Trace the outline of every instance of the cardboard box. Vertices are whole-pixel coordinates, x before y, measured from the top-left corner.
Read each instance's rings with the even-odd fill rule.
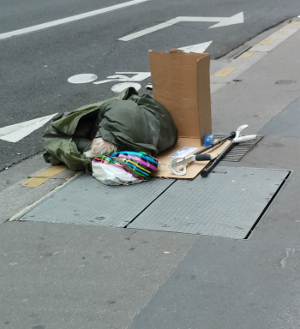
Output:
[[[211,116],[210,76],[209,67],[210,69],[210,55],[199,53],[184,53],[173,49],[169,53],[149,51],[151,76],[153,88],[153,97],[164,105],[172,115],[179,132],[179,137],[184,138],[199,138],[203,140],[204,136],[211,133],[212,129]]]
[[[149,51],[150,66],[153,89],[153,97],[163,104],[171,114],[178,129],[179,137],[177,144],[171,149],[157,157],[160,163],[159,169],[154,174],[154,176],[184,179],[191,179],[197,176],[201,170],[205,167],[208,161],[194,162],[187,166],[187,174],[184,176],[177,176],[173,174],[168,167],[168,164],[173,157],[183,157],[194,153],[203,147],[202,143],[206,135],[212,133],[211,107],[210,80],[210,55],[205,53],[188,53],[180,52],[173,48],[169,53]],[[214,158],[226,145],[223,145],[211,154]]]

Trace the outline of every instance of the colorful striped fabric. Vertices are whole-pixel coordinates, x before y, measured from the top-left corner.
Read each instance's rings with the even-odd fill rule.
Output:
[[[127,171],[122,164],[108,156],[102,155],[97,157],[92,160],[95,163],[108,164],[118,168],[126,172],[128,172]]]
[[[97,157],[93,159],[93,162],[109,164],[113,166],[117,167],[131,173],[134,177],[138,179],[145,180],[150,176],[152,172],[156,170],[158,165],[158,161],[150,155],[144,152],[138,152],[123,151],[119,152],[115,152],[109,156],[102,155]]]

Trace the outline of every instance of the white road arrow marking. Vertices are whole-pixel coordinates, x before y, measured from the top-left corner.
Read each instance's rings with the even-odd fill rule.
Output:
[[[219,22],[209,28],[212,28],[226,26],[243,23],[244,19],[243,11],[237,14],[230,17],[196,17],[180,16],[149,28],[130,34],[118,39],[124,41],[129,41],[140,37],[171,26],[178,23],[183,22]]]
[[[202,43],[189,46],[178,48],[178,50],[181,50],[186,53],[204,53],[208,47],[209,47],[212,42],[213,41],[209,41],[209,42]]]
[[[0,139],[3,140],[10,142],[17,142],[31,133],[41,127],[55,116],[57,113],[51,115],[43,117],[38,118],[24,122],[12,125],[6,127],[0,128]]]

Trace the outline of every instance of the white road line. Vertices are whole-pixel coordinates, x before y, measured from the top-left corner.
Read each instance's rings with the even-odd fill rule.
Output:
[[[138,38],[147,34],[149,34],[173,25],[179,22],[178,18],[174,18],[165,22],[143,30],[136,32],[133,33],[129,35],[128,35],[118,39],[120,40],[123,41],[129,41]]]
[[[129,35],[128,35],[118,39],[120,40],[123,41],[129,41],[138,38],[147,34],[149,34],[173,25],[179,22],[178,18],[174,18],[163,23],[153,26],[137,32],[135,32]]]
[[[90,17],[98,15],[112,11],[124,8],[130,6],[142,3],[151,0],[134,0],[120,4],[92,11],[81,14],[76,15],[61,19],[33,26],[13,31],[0,34],[0,40],[6,39],[12,37],[12,36],[16,36],[37,31],[51,27],[60,25]]]

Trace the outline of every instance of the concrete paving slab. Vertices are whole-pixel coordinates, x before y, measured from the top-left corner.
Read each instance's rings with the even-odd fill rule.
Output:
[[[0,279],[1,294],[0,305],[0,327],[19,329],[29,328],[66,329],[97,329],[101,328],[126,329],[135,316],[147,303],[194,244],[198,237],[164,232],[150,232],[125,229],[57,224],[9,222],[1,225],[0,236],[0,262],[1,266]]]
[[[295,137],[300,137],[300,130],[299,126],[300,118],[300,98],[298,98],[289,105],[282,111],[276,116],[272,119],[260,130],[259,134],[266,135],[280,136]]]
[[[280,328],[284,329],[297,328],[300,322],[299,305],[300,289],[299,277],[300,249],[299,243],[294,248],[287,248],[275,240],[271,241],[267,238],[259,243],[250,241],[240,242],[217,238],[210,239],[202,238],[179,265],[167,281],[144,309],[134,320],[129,329],[179,328],[184,329],[197,328],[218,329],[225,328],[238,329],[242,327],[246,329],[261,328]]]
[[[300,61],[299,56],[296,56],[299,43],[300,43],[300,34],[298,31],[291,36],[280,45],[276,47],[276,51],[271,51],[258,62],[238,77],[238,81],[232,83],[212,94],[212,112],[213,132],[220,132],[231,131],[241,124],[248,124],[247,133],[256,133],[275,116],[279,113],[300,96],[299,82],[300,70]],[[281,80],[293,80],[297,82],[289,85],[275,83]]]

